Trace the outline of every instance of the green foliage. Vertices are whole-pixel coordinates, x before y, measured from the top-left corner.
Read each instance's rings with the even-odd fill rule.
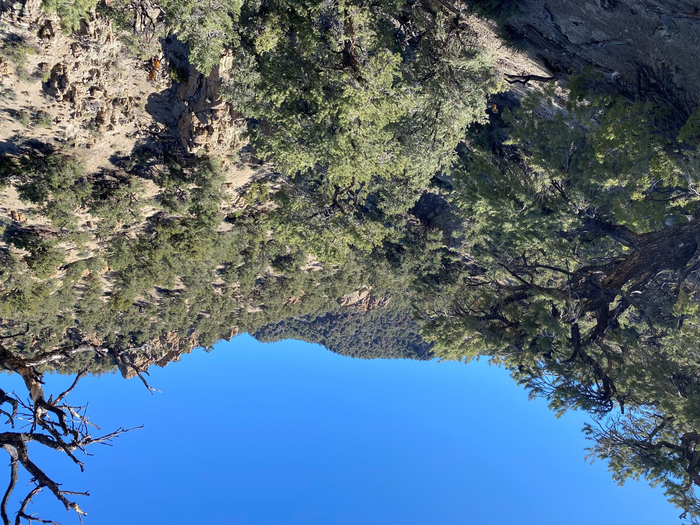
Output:
[[[698,510],[696,464],[684,461],[694,451],[700,404],[697,358],[700,291],[697,260],[700,197],[695,190],[699,179],[697,150],[669,138],[663,110],[651,104],[631,103],[612,96],[590,99],[576,96],[561,108],[548,96],[543,99],[529,97],[506,119],[508,140],[483,148],[483,137],[499,136],[475,127],[473,142],[461,150],[461,162],[455,171],[455,201],[469,221],[464,247],[477,265],[442,302],[421,309],[425,337],[434,343],[434,353],[443,358],[467,360],[484,355],[509,368],[515,380],[530,390],[531,395],[545,397],[558,415],[572,408],[587,410],[601,422],[602,427],[587,426],[594,454],[607,460],[617,480],[643,475],[654,483],[663,483],[671,500],[692,515]],[[683,129],[680,139],[691,137],[692,120]]]
[[[248,205],[252,206],[264,204],[270,200],[270,189],[268,184],[262,181],[252,183],[243,196],[243,201]]]
[[[60,19],[60,24],[63,31],[69,33],[79,29],[81,20],[87,18],[89,13],[97,4],[97,0],[43,0],[43,9],[48,14],[57,14]]]
[[[459,317],[470,326],[473,348],[464,354],[506,352],[515,345],[533,349],[537,355],[561,346],[563,354],[570,354],[569,328],[579,319],[595,327],[595,318],[589,319],[582,307],[585,301],[572,295],[573,277],[586,279],[580,272],[612,272],[616,261],[629,256],[645,239],[657,239],[655,232],[670,228],[683,229],[698,200],[693,190],[697,176],[695,154],[678,155],[678,150],[653,131],[654,108],[648,105],[628,104],[618,100],[574,101],[565,109],[557,109],[551,101],[526,100],[509,120],[510,143],[504,144],[500,156],[476,148],[463,152],[463,166],[455,172],[457,202],[470,219],[468,250],[488,271],[465,286],[458,303],[473,305]],[[487,313],[498,304],[522,293],[527,302],[521,305],[520,300],[509,302],[502,313]],[[508,318],[519,319],[511,328],[500,326]],[[523,330],[532,331],[525,341]]]
[[[391,231],[386,224],[398,224],[436,172],[450,165],[455,147],[468,125],[483,118],[486,93],[495,87],[486,59],[474,50],[468,28],[459,23],[459,18],[436,5],[409,10],[406,18],[400,4],[379,1],[366,4],[345,1],[335,5],[311,0],[304,2],[279,1],[244,7],[238,27],[241,45],[233,51],[238,68],[227,95],[237,109],[251,119],[250,138],[259,156],[270,159],[290,180],[290,190],[279,197],[296,219],[284,233],[294,243],[306,234],[295,231],[294,222],[313,232],[315,247],[333,246],[330,252],[341,258],[351,249],[373,250]]]
[[[53,125],[53,120],[50,114],[44,111],[37,111],[33,116],[33,125],[40,128],[51,128]]]
[[[48,112],[42,111],[38,111],[29,113],[24,111],[16,111],[13,116],[20,124],[26,128],[32,128],[36,127],[43,128],[51,128],[53,125],[53,120]]]
[[[430,345],[422,340],[410,311],[388,307],[367,312],[357,311],[336,311],[317,316],[295,317],[283,320],[273,325],[264,326],[252,334],[257,339],[265,342],[286,339],[298,339],[322,345],[330,351],[351,357],[363,359],[374,359],[378,358],[391,359],[431,359]]]
[[[3,37],[0,43],[0,55],[14,64],[16,69],[17,74],[21,80],[28,81],[31,77],[26,67],[30,56],[36,54],[36,50],[32,46],[27,43],[25,38],[20,35],[14,34],[10,34]]]
[[[121,42],[128,54],[144,61],[148,61],[162,52],[160,39],[167,37],[167,30],[158,17],[154,20],[143,14],[142,4],[132,2],[128,0],[111,0],[109,5],[105,2],[97,2],[97,10],[99,14],[110,20],[117,36]]]
[[[137,179],[104,175],[92,184],[92,191],[89,201],[89,212],[100,219],[97,226],[97,235],[104,237],[114,232],[119,225],[123,226],[140,222],[142,218],[140,212],[141,204],[138,198],[140,187]]]
[[[643,409],[619,415],[602,423],[585,425],[584,432],[593,443],[590,456],[606,460],[615,480],[622,484],[629,479],[638,480],[641,476],[650,481],[653,486],[662,486],[669,501],[682,510],[681,519],[687,519],[689,523],[697,523],[700,515],[700,503],[694,486],[697,482],[698,470],[694,460],[700,440],[694,424],[648,410]]]
[[[169,0],[163,4],[168,24],[190,47],[190,60],[205,74],[217,65],[222,52],[231,52],[235,66],[226,97],[248,118],[250,139],[256,156],[273,163],[276,171],[251,184],[236,202],[226,202],[223,167],[211,159],[170,156],[164,167],[148,144],[133,152],[121,171],[86,174],[77,159],[44,148],[1,159],[0,183],[14,186],[36,214],[28,224],[18,214],[0,223],[0,328],[28,325],[27,334],[9,337],[8,346],[27,355],[88,341],[119,350],[157,341],[207,346],[235,331],[248,331],[261,338],[299,337],[356,357],[400,357],[466,360],[485,356],[504,366],[532,395],[545,397],[558,415],[572,408],[589,411],[596,421],[586,427],[594,456],[607,460],[617,481],[643,476],[666,487],[669,498],[691,516],[698,513],[700,468],[696,463],[700,406],[700,283],[698,255],[700,159],[698,114],[672,135],[665,108],[612,96],[590,98],[581,80],[565,103],[550,90],[487,122],[483,110],[488,93],[499,89],[458,7],[443,2],[278,0],[200,4]],[[442,231],[429,228],[416,202],[431,184],[430,193],[448,201],[455,223]],[[372,290],[366,313],[340,306],[342,297],[360,289]],[[73,3],[62,11],[51,3],[69,28],[75,28],[90,5]],[[133,7],[115,1],[106,12],[119,14],[122,28],[134,21]],[[95,371],[110,369],[109,359],[60,363],[63,371],[89,365]],[[491,12],[510,2],[475,2]],[[49,121],[36,115],[34,125]],[[144,187],[159,187],[145,196]]]
[[[16,165],[15,174],[24,181],[18,188],[21,198],[39,206],[43,213],[58,227],[70,227],[76,224],[75,210],[83,205],[90,193],[90,187],[84,175],[84,167],[79,161],[58,153],[50,153],[44,156],[28,157],[22,157]]]
[[[166,23],[177,35],[181,40],[189,45],[190,49],[189,59],[203,74],[209,74],[213,68],[219,65],[220,58],[225,48],[237,44],[237,36],[234,27],[240,12],[243,0],[221,0],[205,4],[195,0],[162,0],[159,5],[165,11]]]
[[[83,176],[89,190],[82,202],[96,223],[98,252],[89,251],[78,260],[51,262],[49,255],[65,254],[82,228],[58,230],[26,227],[18,223],[5,231],[2,239],[12,247],[0,283],[3,318],[15,325],[30,324],[30,334],[13,339],[14,348],[29,353],[49,350],[68,341],[92,340],[113,348],[129,348],[173,334],[199,344],[210,344],[225,336],[230,328],[251,332],[293,316],[316,319],[338,310],[337,298],[370,284],[379,298],[387,295],[390,288],[412,282],[416,269],[432,266],[431,250],[435,247],[430,235],[409,241],[415,233],[407,232],[392,245],[380,246],[370,260],[349,252],[342,267],[310,262],[305,249],[291,246],[273,231],[280,226],[272,219],[270,197],[273,183],[261,180],[251,186],[243,212],[223,223],[223,174],[214,162],[194,160],[153,173],[163,194],[177,195],[177,204],[129,224],[123,219],[139,207],[139,179],[126,174],[105,172]],[[335,315],[338,327],[346,318],[348,328],[367,340],[362,355],[371,355],[370,340],[394,332],[397,341],[406,341],[424,348],[417,336],[401,336],[401,326],[410,325],[408,298],[402,297],[403,302],[392,302],[399,314],[376,312],[376,320],[358,327],[359,315]],[[53,170],[18,169],[37,165],[62,167],[67,158],[53,158],[54,153],[35,151],[28,158],[9,162],[6,179],[23,186],[31,182],[33,193],[48,187],[53,192]],[[386,352],[396,356],[403,355],[387,340]],[[102,370],[110,364],[96,359],[91,369]],[[100,226],[115,223],[117,217],[126,229]],[[165,202],[160,197],[147,203],[156,206]],[[70,362],[65,369],[73,370],[77,364]],[[334,322],[331,315],[323,323]]]
[[[14,114],[14,116],[18,123],[20,123],[23,127],[27,128],[30,127],[31,123],[29,115],[25,112],[23,111],[19,111]]]
[[[39,282],[27,277],[23,271],[22,265],[18,259],[6,250],[0,250],[0,257],[0,294],[0,315],[6,319],[11,319],[22,312],[26,315],[32,315],[41,307],[46,305],[46,301],[51,292],[51,286],[44,282]]]
[[[432,21],[425,12],[410,20],[411,30],[425,32],[419,48],[411,47],[408,34],[387,35],[386,27],[400,15],[392,4],[375,2],[370,9],[349,2],[333,7],[313,2],[287,4],[279,1],[258,11],[245,13],[247,18],[242,22],[243,43],[239,51],[245,57],[244,64],[254,64],[255,89],[253,94],[235,83],[231,87],[231,98],[246,115],[265,121],[265,125],[251,130],[251,140],[262,155],[271,157],[283,172],[296,176],[323,174],[320,190],[329,191],[329,198],[337,188],[363,188],[359,194],[368,194],[371,179],[421,179],[419,187],[441,167],[468,124],[481,117],[486,90],[490,87],[486,64],[459,40],[466,35],[441,13]],[[259,36],[256,31],[261,26],[266,28]],[[428,153],[427,166],[422,166]]]
[[[53,275],[59,267],[63,264],[64,260],[63,252],[56,248],[57,240],[50,238],[45,238],[39,233],[31,230],[17,229],[12,229],[5,231],[4,236],[8,243],[29,252],[29,256],[24,258],[25,261],[36,277],[40,279],[45,279]]]
[[[690,116],[688,120],[680,131],[679,136],[679,141],[686,144],[697,147],[700,143],[700,109]]]
[[[586,101],[573,101],[566,107],[566,112],[557,110],[552,100],[547,100],[540,110],[552,118],[538,118],[534,100],[525,100],[521,119],[514,129],[513,143],[530,150],[528,160],[532,169],[537,172],[539,182],[552,183],[567,181],[565,192],[574,214],[593,213],[607,217],[614,216],[619,223],[642,232],[660,228],[668,220],[680,220],[680,215],[687,212],[683,205],[694,199],[688,180],[670,145],[657,131],[655,120],[659,110],[650,104],[630,104],[616,98],[601,98],[590,103]],[[534,140],[541,134],[548,134],[549,140]]]

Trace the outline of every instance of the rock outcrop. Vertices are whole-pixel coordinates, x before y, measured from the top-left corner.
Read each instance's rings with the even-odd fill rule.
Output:
[[[150,366],[164,367],[173,362],[178,362],[182,354],[190,354],[193,349],[199,346],[199,342],[196,337],[187,337],[183,338],[174,333],[168,333],[155,340],[137,347],[127,349],[119,352],[118,368],[123,377],[127,379],[135,377],[141,372],[146,372]],[[234,328],[227,337],[228,341],[238,333]]]
[[[177,128],[181,142],[188,152],[194,154],[202,152],[212,155],[229,155],[243,145],[241,137],[245,124],[243,116],[234,111],[222,98],[221,85],[232,71],[233,61],[231,55],[225,55],[218,66],[208,75],[202,75],[191,67],[187,80],[180,88],[178,92],[179,99],[185,104],[186,109],[178,121]]]
[[[363,287],[351,293],[344,295],[338,300],[338,304],[342,307],[346,308],[350,308],[363,311],[370,311],[379,308],[385,307],[389,302],[390,298],[384,295],[377,297],[373,296],[371,287]]]
[[[124,44],[118,39],[110,21],[93,12],[76,33],[68,35],[61,31],[56,18],[38,13],[28,26],[6,12],[2,15],[5,22],[0,29],[0,37],[13,40],[20,53],[26,54],[26,59],[1,64],[3,90],[12,93],[12,98],[0,101],[0,109],[9,108],[13,110],[0,116],[0,141],[16,145],[18,140],[7,140],[19,134],[23,139],[31,139],[77,150],[103,147],[104,155],[90,155],[89,167],[109,165],[109,158],[115,150],[130,151],[152,119],[143,109],[143,101],[149,92],[156,90],[159,86],[149,82],[141,60],[125,52]],[[44,118],[39,125],[32,118],[41,114]],[[11,117],[25,114],[25,120]],[[24,4],[24,11],[31,4],[27,0]]]
[[[162,367],[166,367],[169,363],[179,361],[181,354],[189,354],[196,345],[196,343],[187,339],[181,339],[173,334],[167,334],[161,338],[146,344],[120,352],[120,360],[118,368],[122,376],[127,379],[138,376],[138,372],[146,372],[151,365]]]
[[[579,71],[588,65],[603,73],[610,81],[626,85],[639,92],[671,94],[677,104],[700,105],[700,70],[696,66],[700,39],[700,5],[696,1],[676,0],[661,1],[657,0],[522,0],[517,7],[517,13],[505,25],[515,39],[528,41],[532,52],[553,72]]]
[[[9,138],[19,134],[24,138],[56,143],[76,149],[99,150],[91,159],[90,167],[109,167],[109,158],[117,151],[129,154],[141,144],[159,142],[157,150],[180,148],[187,154],[208,154],[224,158],[234,154],[243,144],[242,136],[246,121],[222,98],[221,87],[233,70],[233,57],[227,54],[209,75],[203,75],[188,63],[186,47],[174,37],[158,38],[155,29],[125,35],[113,27],[113,22],[94,11],[71,36],[63,32],[55,15],[46,17],[34,0],[24,0],[24,3],[0,4],[0,16],[5,23],[0,27],[0,39],[16,42],[27,56],[24,62],[10,60],[0,53],[0,73],[4,92],[12,92],[12,98],[0,99],[0,142],[17,143]],[[32,115],[40,112],[50,117],[51,126],[29,126],[11,115]],[[159,9],[148,14],[150,21],[162,20]]]

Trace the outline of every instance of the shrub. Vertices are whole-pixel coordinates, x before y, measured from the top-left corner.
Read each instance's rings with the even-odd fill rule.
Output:
[[[69,33],[79,28],[81,20],[86,18],[90,10],[96,6],[97,0],[43,0],[43,9],[48,14],[57,14],[60,19],[60,24],[63,31]]]

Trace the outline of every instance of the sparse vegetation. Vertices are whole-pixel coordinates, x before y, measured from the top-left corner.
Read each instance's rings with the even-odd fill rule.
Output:
[[[13,101],[17,99],[17,96],[15,92],[12,88],[6,87],[0,87],[0,101],[4,100]]]
[[[10,34],[4,36],[0,42],[0,56],[10,61],[15,67],[16,73],[21,80],[29,81],[33,78],[31,74],[27,69],[27,63],[30,56],[36,54],[36,49],[27,43],[26,39],[22,36],[17,34]]]
[[[50,114],[44,111],[37,111],[33,118],[34,125],[41,128],[51,128],[53,125],[53,120]]]
[[[14,117],[16,121],[22,125],[22,126],[26,128],[30,127],[32,123],[30,117],[26,112],[22,111],[18,111],[14,113]]]

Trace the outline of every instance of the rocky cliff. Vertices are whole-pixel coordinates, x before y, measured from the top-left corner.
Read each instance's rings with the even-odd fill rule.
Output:
[[[224,55],[219,66],[205,77],[187,62],[187,48],[172,37],[157,38],[146,32],[129,34],[115,27],[111,20],[95,12],[72,34],[63,33],[55,16],[45,16],[30,0],[23,4],[13,4],[0,12],[0,72],[2,76],[0,103],[0,152],[12,153],[21,142],[34,139],[72,149],[87,160],[88,169],[109,168],[115,156],[132,153],[136,147],[150,144],[162,153],[164,144],[181,146],[184,154],[205,153],[223,157],[236,152],[242,145],[241,135],[245,121],[222,100],[220,89],[222,82],[231,71],[231,58]]]
[[[609,81],[621,87],[632,89],[639,93],[665,98],[678,105],[688,106],[687,110],[700,104],[700,71],[697,67],[698,53],[700,46],[700,5],[697,1],[674,0],[555,0],[523,0],[517,3],[515,14],[504,24],[515,42],[525,42],[533,56],[554,73],[567,73],[579,71],[585,66],[590,66],[604,74]]]

